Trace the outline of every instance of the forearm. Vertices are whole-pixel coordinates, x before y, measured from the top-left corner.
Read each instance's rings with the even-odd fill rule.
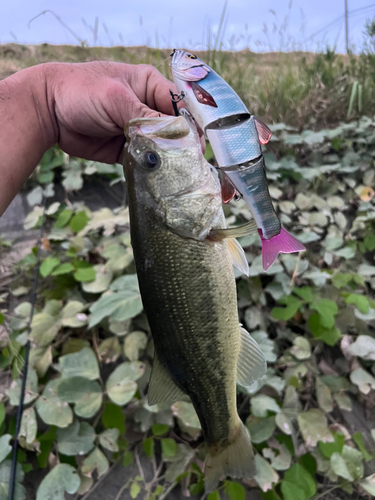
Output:
[[[19,72],[4,80],[0,81],[0,217],[35,168],[46,150],[58,141],[58,130],[53,115],[53,98],[46,84],[45,71],[45,65],[39,65]]]

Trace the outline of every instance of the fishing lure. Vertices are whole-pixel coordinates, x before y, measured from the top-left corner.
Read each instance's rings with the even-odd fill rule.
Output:
[[[227,203],[239,192],[247,204],[256,222],[262,243],[262,257],[263,269],[267,270],[275,261],[280,253],[290,253],[304,251],[305,246],[283,228],[273,206],[268,189],[264,159],[260,145],[267,144],[271,137],[271,130],[256,117],[251,115],[240,98],[227,82],[195,55],[183,50],[175,50],[172,54],[171,67],[174,81],[180,94],[183,98],[187,108],[206,135],[211,145],[222,174],[222,192],[223,202]]]

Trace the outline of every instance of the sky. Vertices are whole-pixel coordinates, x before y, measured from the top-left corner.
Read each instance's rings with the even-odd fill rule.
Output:
[[[77,44],[83,41],[89,45],[146,45],[164,47],[182,47],[196,50],[206,48],[208,44],[212,44],[219,27],[225,0],[191,0],[183,2],[174,0],[108,0],[97,2],[93,0],[0,0],[0,43],[15,42],[26,44],[48,43],[53,44]],[[345,0],[236,0],[228,0],[221,39],[226,49],[242,49],[246,47],[256,51],[299,50],[316,50],[336,46],[339,52],[345,52],[345,27],[344,16]],[[347,0],[349,13],[349,42],[351,47],[358,50],[364,41],[362,33],[366,19],[375,17],[375,0]],[[52,11],[33,19],[45,10]],[[59,16],[65,27],[55,16]],[[213,34],[208,42],[209,33]]]

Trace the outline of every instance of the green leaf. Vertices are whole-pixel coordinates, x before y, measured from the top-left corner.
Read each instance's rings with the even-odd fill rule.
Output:
[[[310,315],[308,321],[309,327],[311,332],[314,337],[321,340],[330,346],[334,346],[341,336],[341,332],[338,328],[334,326],[331,328],[327,328],[323,326],[320,314],[314,313]]]
[[[99,435],[99,442],[103,448],[104,448],[110,451],[115,452],[119,451],[118,443],[117,443],[119,436],[119,430],[115,428],[111,428],[113,429],[107,429],[100,434]]]
[[[90,282],[82,282],[82,288],[85,292],[90,293],[99,293],[103,292],[107,290],[112,280],[113,274],[112,270],[107,270],[105,266],[101,265],[95,265],[94,268],[96,274],[95,276],[95,280]]]
[[[36,408],[39,415],[46,424],[53,425],[60,427],[67,427],[73,422],[73,413],[69,405],[58,398],[57,391],[60,381],[59,379],[49,380],[46,386],[41,397],[36,401]]]
[[[40,267],[40,274],[44,277],[48,277],[46,276],[50,275],[54,268],[55,268],[60,264],[60,260],[59,258],[49,257],[43,261]]]
[[[9,483],[11,475],[11,460],[6,460],[0,464],[0,490],[1,500],[8,500]],[[25,488],[21,484],[24,478],[24,474],[23,470],[21,466],[17,466],[16,471],[16,476],[15,480],[16,482],[15,487],[15,491],[14,500],[25,500],[26,496]]]
[[[57,429],[58,452],[68,456],[83,455],[87,453],[93,449],[96,436],[96,434],[92,426],[85,422],[79,422],[76,420],[73,424],[66,428]]]
[[[285,296],[278,301],[281,303],[286,303],[286,308],[280,308],[276,307],[271,310],[271,316],[276,319],[287,321],[293,317],[299,309],[302,303],[300,300],[293,296]]]
[[[304,493],[305,499],[309,499],[316,494],[317,489],[315,481],[308,471],[301,465],[297,463],[293,465],[290,469],[286,471],[284,476],[284,480],[289,482],[301,489]]]
[[[26,405],[28,404],[38,397],[38,382],[36,373],[34,369],[29,369],[27,375],[25,395],[24,404]],[[19,405],[21,389],[22,382],[20,378],[12,381],[10,388],[6,392],[9,397],[11,406],[17,406]]]
[[[81,470],[83,474],[88,476],[92,476],[94,470],[97,470],[98,478],[104,474],[108,471],[109,467],[109,463],[107,458],[99,448],[95,448],[83,461],[81,466]]]
[[[90,282],[95,280],[96,274],[95,270],[93,266],[88,266],[86,267],[78,268],[74,274],[74,277],[76,281],[83,282]]]
[[[355,342],[351,344],[348,348],[349,353],[354,356],[357,356],[365,360],[370,360],[375,361],[375,339],[368,335],[360,335],[356,338]]]
[[[251,411],[254,416],[261,417],[265,417],[268,415],[268,411],[276,413],[280,413],[281,409],[275,399],[269,396],[263,394],[259,394],[251,398]]]
[[[208,500],[220,500],[220,498],[221,498],[218,490],[215,490],[215,491],[208,494],[207,499]]]
[[[81,312],[85,309],[85,305],[82,302],[73,300],[66,304],[61,312],[62,325],[67,326],[73,328],[79,328],[83,326],[87,323],[87,315]]]
[[[90,307],[92,315],[89,327],[92,327],[96,325],[106,317],[110,316],[117,321],[123,321],[137,316],[143,309],[143,307],[137,280],[135,275],[126,275],[113,282],[111,286],[111,290],[118,290],[118,293],[109,294],[102,297]]]
[[[24,410],[22,415],[21,426],[19,434],[19,438],[21,446],[27,449],[34,449],[33,444],[36,438],[37,432],[37,423],[36,414],[34,409],[35,408],[31,407]]]
[[[275,430],[276,426],[275,420],[275,416],[271,416],[267,418],[251,417],[247,420],[246,424],[250,432],[251,440],[254,444],[259,444],[263,442],[268,440],[273,434]]]
[[[368,493],[372,496],[375,496],[375,474],[371,474],[373,475],[368,476],[363,479],[360,480],[359,483],[362,488]]]
[[[353,274],[349,273],[338,273],[333,276],[331,280],[333,285],[337,288],[342,288],[346,286],[353,278]]]
[[[177,445],[175,441],[171,438],[162,438],[161,441],[162,452],[165,457],[172,457],[176,455],[177,451]]]
[[[100,386],[96,381],[81,377],[76,376],[71,378],[61,379],[57,389],[57,395],[62,401],[70,403],[75,403],[75,407],[74,410],[77,415],[84,418],[92,418],[99,410],[102,403],[102,392]]]
[[[33,320],[31,324],[31,328],[30,337],[33,341],[38,347],[45,347],[49,345],[54,339],[58,333],[61,327],[61,322],[60,318],[53,315],[51,315],[46,312],[41,312],[43,313],[35,314]]]
[[[255,456],[255,460],[256,468],[257,472],[254,478],[263,492],[267,492],[267,491],[272,489],[273,485],[279,481],[279,475],[264,458],[257,454]]]
[[[138,360],[141,352],[146,349],[148,341],[148,337],[144,332],[140,331],[135,331],[127,335],[124,342],[124,354],[130,361],[134,361]]]
[[[72,264],[68,263],[64,263],[52,270],[51,276],[57,276],[67,274],[75,270],[74,266]]]
[[[353,434],[352,433],[352,438],[362,454],[362,455],[366,462],[371,461],[373,457],[369,453],[367,450],[363,440],[363,437],[361,432],[357,432]]]
[[[332,454],[336,452],[340,454],[342,450],[345,443],[345,440],[343,435],[338,433],[333,434],[334,438],[334,442],[319,442],[319,448],[322,453],[326,458],[331,458]]]
[[[326,412],[331,412],[333,409],[333,402],[331,392],[329,388],[325,385],[319,377],[317,377],[315,387],[318,404],[321,409]]]
[[[335,322],[334,317],[338,313],[338,308],[336,304],[333,300],[327,299],[321,299],[312,303],[309,308],[316,310],[320,316],[320,322],[323,327],[328,328],[332,328]]]
[[[126,467],[133,463],[133,456],[131,452],[129,451],[125,451],[123,459],[123,466]]]
[[[311,497],[306,497],[305,493],[299,486],[284,479],[281,483],[281,491],[283,495],[283,499],[286,500],[306,500]]]
[[[62,228],[66,226],[69,222],[73,214],[72,210],[66,209],[61,212],[60,213],[55,223],[55,228]]]
[[[6,412],[5,411],[5,407],[3,403],[0,403],[0,426],[2,425],[5,419]]]
[[[351,372],[350,379],[353,384],[357,385],[359,389],[363,394],[367,394],[373,389],[375,389],[375,378],[365,370],[360,367]]]
[[[100,375],[99,365],[94,351],[88,347],[84,347],[81,351],[63,356],[59,357],[59,364],[58,368],[64,378],[77,377],[83,377],[92,380],[98,379]]]
[[[182,431],[190,435],[193,439],[197,439],[201,433],[201,426],[196,412],[192,403],[180,401],[173,404],[171,408],[174,416],[177,418],[178,425]]]
[[[317,446],[318,441],[327,442],[333,442],[334,438],[328,428],[327,424],[326,419],[323,412],[318,409],[314,408],[298,415],[298,422],[300,430],[305,441],[308,446]]]
[[[357,307],[359,311],[365,314],[369,312],[370,307],[369,304],[369,300],[365,296],[357,294],[349,294],[346,298],[345,300],[347,304],[353,304]]]
[[[65,496],[64,492],[71,494],[75,494],[80,485],[80,479],[75,469],[67,464],[58,464],[53,468],[43,480],[38,488],[36,500],[64,500]]]
[[[0,437],[0,462],[3,462],[10,452],[12,451],[12,447],[9,443],[12,438],[11,434],[5,434]]]
[[[154,424],[152,427],[152,432],[154,436],[160,436],[164,435],[168,433],[170,429],[168,425],[162,424]]]
[[[245,488],[239,483],[232,481],[226,481],[224,485],[225,490],[230,499],[231,500],[245,500],[246,494]]]
[[[101,419],[103,424],[105,428],[109,429],[110,428],[117,428],[122,436],[125,432],[126,428],[125,423],[125,416],[122,409],[117,405],[106,401],[103,414]]]
[[[154,447],[155,447],[154,443],[154,439],[151,437],[147,438],[143,441],[143,448],[145,452],[145,453],[149,459],[152,459],[154,455]]]
[[[297,288],[299,287],[294,287],[293,292],[307,302],[312,302],[314,298],[312,290],[312,288],[307,286],[304,286],[304,287]]]
[[[364,239],[364,244],[367,250],[371,252],[375,250],[375,235],[373,234],[367,234]]]
[[[141,492],[141,488],[138,483],[139,482],[134,481],[131,486],[130,491],[130,495],[132,499],[133,499],[137,498],[140,492]]]
[[[70,226],[71,228],[74,232],[78,232],[82,230],[86,225],[89,219],[84,211],[80,211],[73,216],[70,222]]]
[[[137,389],[137,385],[135,381],[141,377],[144,371],[144,364],[139,362],[124,362],[117,367],[111,374],[107,380],[106,387],[108,395],[113,402],[121,406],[127,404],[133,397]]]

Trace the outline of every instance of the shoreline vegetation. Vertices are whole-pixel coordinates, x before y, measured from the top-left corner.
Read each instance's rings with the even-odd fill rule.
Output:
[[[327,47],[324,52],[253,52],[248,49],[237,51],[231,51],[208,49],[195,53],[217,71],[236,91],[244,101],[252,114],[258,115],[268,123],[285,123],[301,129],[307,125],[316,130],[323,127],[333,127],[345,120],[358,118],[361,114],[375,115],[375,54],[372,48],[372,37],[368,35],[369,40],[361,54],[339,54]],[[97,60],[106,60],[137,64],[143,63],[155,65],[160,72],[170,79],[169,56],[171,49],[160,49],[143,46],[124,47],[120,46],[107,47],[71,45],[26,45],[10,43],[0,46],[0,80],[17,71],[36,64],[48,62],[81,62]]]

